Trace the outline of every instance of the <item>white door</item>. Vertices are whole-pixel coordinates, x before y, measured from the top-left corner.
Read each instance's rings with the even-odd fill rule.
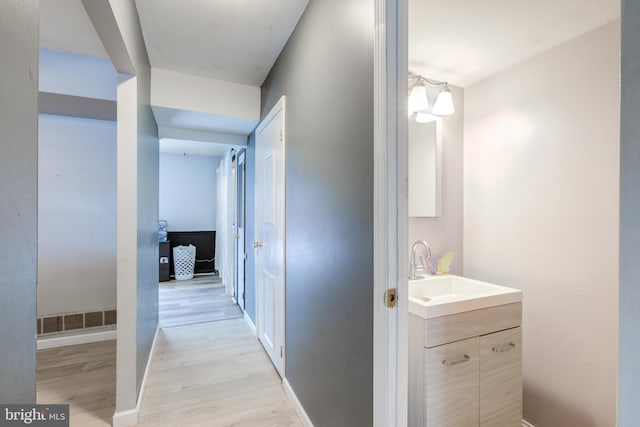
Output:
[[[245,306],[244,298],[245,288],[245,262],[246,258],[245,253],[245,152],[243,151],[238,155],[237,170],[237,188],[236,211],[237,215],[236,222],[237,243],[236,248],[236,260],[237,264],[236,277],[237,288],[236,297],[238,305],[244,310]]]
[[[256,130],[256,223],[255,232],[256,240],[253,245],[256,251],[256,313],[259,338],[280,375],[284,377],[285,288],[284,265],[285,261],[284,246],[284,202],[285,198],[284,183],[284,156],[285,100],[284,95]]]

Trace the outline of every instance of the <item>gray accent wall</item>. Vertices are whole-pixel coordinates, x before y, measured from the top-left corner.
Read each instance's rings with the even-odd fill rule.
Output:
[[[621,70],[622,74],[621,91],[621,175],[620,198],[620,231],[619,344],[617,424],[620,427],[632,427],[637,425],[640,418],[640,406],[637,401],[640,391],[640,264],[640,165],[640,79],[640,2],[623,0],[622,5],[622,57]]]
[[[8,0],[0,2],[0,50],[2,57],[0,64],[0,121],[2,154],[0,158],[0,233],[4,242],[0,263],[0,403],[35,403],[36,340],[35,335],[37,263],[37,187],[38,107],[38,43],[39,1]]]
[[[245,231],[245,248],[247,255],[247,259],[245,265],[245,310],[250,319],[255,323],[256,308],[255,303],[256,294],[255,279],[255,252],[251,245],[255,240],[255,141],[255,131],[248,136],[248,144],[246,148],[246,155],[245,159],[246,167],[246,183],[245,206],[246,218],[245,222],[246,226]]]
[[[137,331],[136,335],[137,349],[136,394],[139,395],[143,377],[145,372],[158,323],[158,292],[159,274],[158,265],[159,249],[157,228],[158,224],[159,198],[159,146],[157,126],[150,105],[150,70],[149,61],[144,50],[144,56],[136,66],[137,72],[138,94],[138,158],[137,170],[138,176],[137,187],[138,218],[137,265]],[[139,42],[143,41],[140,33]]]
[[[263,85],[261,115],[263,119],[282,95],[286,97],[286,377],[315,426],[347,427],[371,426],[373,422],[373,259],[374,101],[373,70],[374,2],[367,0],[312,0]]]

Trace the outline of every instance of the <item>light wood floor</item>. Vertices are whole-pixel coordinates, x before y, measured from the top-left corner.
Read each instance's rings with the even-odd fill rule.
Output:
[[[244,319],[233,319],[164,329],[160,330],[156,351],[150,370],[139,419],[139,426],[169,427],[226,426],[302,426],[283,390],[280,379],[260,344],[251,333]]]
[[[162,328],[198,323],[230,319],[242,317],[242,312],[239,306],[233,302],[232,298],[224,293],[224,287],[219,276],[197,276],[190,280],[180,281],[161,282],[159,289],[159,321]]]
[[[70,404],[70,426],[88,427],[110,426],[115,408],[115,382],[116,340],[62,347],[37,351],[37,402],[41,404]]]

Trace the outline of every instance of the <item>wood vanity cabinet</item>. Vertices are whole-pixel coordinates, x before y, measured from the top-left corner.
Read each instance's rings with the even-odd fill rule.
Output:
[[[515,303],[425,320],[410,313],[409,404],[409,426],[446,427],[520,427],[522,422],[522,396],[521,303]]]

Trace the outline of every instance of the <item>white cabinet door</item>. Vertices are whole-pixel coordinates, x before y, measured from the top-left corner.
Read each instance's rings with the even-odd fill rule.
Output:
[[[425,411],[426,425],[430,427],[477,427],[479,420],[479,337],[472,338],[435,347],[425,349]]]
[[[522,423],[522,369],[521,328],[519,327],[480,337],[480,427],[520,427]]]

